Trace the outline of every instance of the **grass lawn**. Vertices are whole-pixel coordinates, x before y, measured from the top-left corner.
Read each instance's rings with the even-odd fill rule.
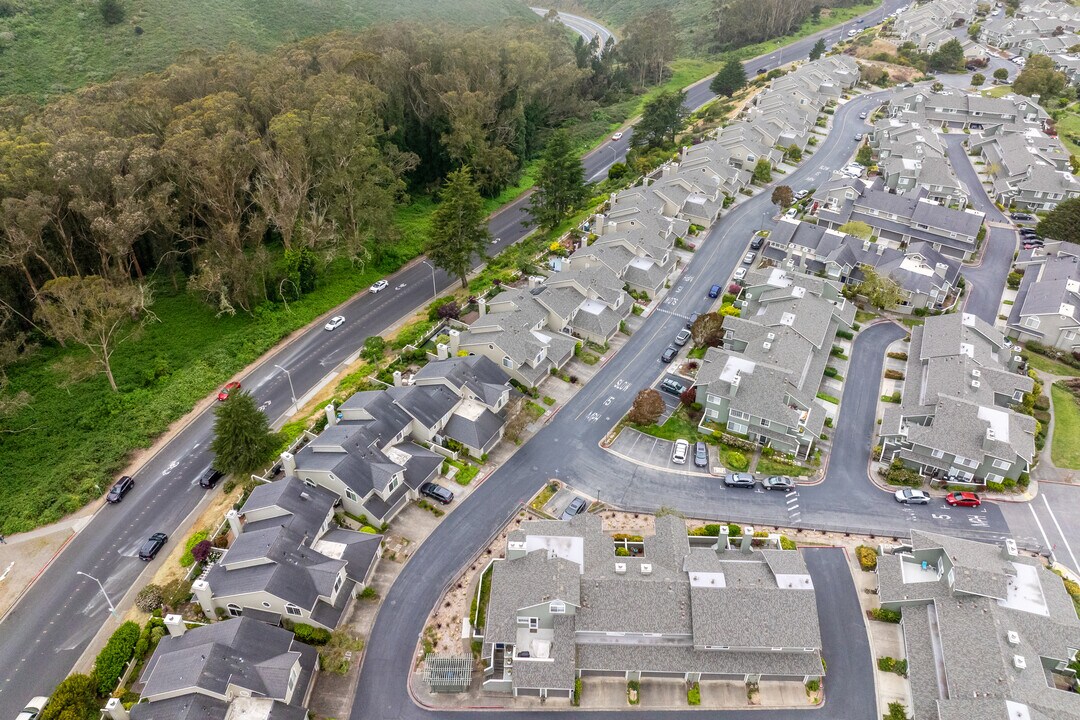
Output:
[[[1080,114],[1078,114],[1077,108],[1074,104],[1069,110],[1061,114],[1060,118],[1056,122],[1057,132],[1064,145],[1068,148],[1069,152],[1075,155],[1080,154],[1080,146],[1069,138],[1080,136]]]
[[[755,470],[756,474],[769,476],[774,475],[784,475],[789,476],[810,475],[812,470],[802,466],[797,467],[775,461],[770,458],[762,456],[759,460]]]
[[[879,317],[877,314],[861,310],[856,311],[855,321],[861,325],[863,325]]]
[[[1068,365],[1033,352],[1028,351],[1025,354],[1028,364],[1037,370],[1055,375],[1066,376],[1080,376],[1080,371]]]
[[[492,566],[490,566],[484,571],[478,591],[473,600],[470,616],[470,622],[475,618],[475,624],[477,628],[484,629],[492,578]]]
[[[1072,394],[1066,389],[1055,384],[1051,388],[1054,417],[1054,426],[1051,453],[1051,458],[1055,466],[1070,469],[1080,469],[1080,405]]]
[[[673,441],[679,439],[685,439],[693,443],[699,440],[716,443],[713,436],[698,431],[697,423],[689,419],[684,407],[680,406],[678,410],[661,425],[640,426],[630,423],[631,427],[643,433],[659,438]]]
[[[989,97],[1000,98],[1011,93],[1012,89],[1012,85],[999,85],[983,90],[982,95]]]
[[[530,507],[536,510],[541,510],[560,488],[556,483],[549,483],[540,492],[530,503]]]

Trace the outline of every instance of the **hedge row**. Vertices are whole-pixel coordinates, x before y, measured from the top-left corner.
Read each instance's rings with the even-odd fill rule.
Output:
[[[125,666],[132,657],[141,634],[141,627],[133,621],[126,621],[113,634],[95,660],[92,676],[96,680],[98,695],[107,696],[116,688]]]

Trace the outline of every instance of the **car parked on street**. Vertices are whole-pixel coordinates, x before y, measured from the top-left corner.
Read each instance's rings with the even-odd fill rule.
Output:
[[[325,331],[330,331],[334,330],[344,324],[345,320],[344,316],[334,316],[328,321],[324,327]]]
[[[703,468],[708,466],[709,462],[708,450],[705,442],[701,441],[696,441],[694,449],[694,464],[696,467]]]
[[[764,74],[768,72],[770,68],[764,67],[766,66],[757,67],[756,74]]]
[[[945,499],[948,504],[952,506],[973,507],[979,507],[981,504],[981,500],[977,494],[973,492],[963,491],[957,491],[947,495]]]
[[[894,496],[897,502],[904,504],[919,504],[924,505],[928,504],[930,500],[930,496],[923,491],[909,488],[899,490],[895,491]]]
[[[795,483],[792,478],[785,476],[769,476],[762,480],[763,487],[767,490],[790,490],[795,488]]]
[[[42,696],[38,696],[31,699],[17,716],[16,720],[35,720],[40,714],[48,703],[50,697]]]
[[[681,395],[686,390],[686,386],[671,378],[665,378],[660,384],[661,391],[677,396]]]
[[[420,494],[432,499],[442,504],[447,505],[453,501],[454,497],[454,493],[446,488],[433,482],[425,482],[419,489]]]
[[[809,195],[809,191],[805,189],[794,192],[794,198],[797,200],[801,200]]]
[[[731,487],[752,488],[756,485],[754,476],[746,473],[729,473],[724,476],[724,486]]]
[[[112,503],[119,503],[123,498],[134,486],[134,480],[129,476],[125,475],[115,482],[106,497],[107,502]]]
[[[863,120],[867,119],[868,114],[865,110],[859,114],[859,119]]]
[[[750,252],[743,257],[742,262],[743,265],[752,265],[756,258],[756,253]]]
[[[685,346],[692,336],[689,330],[684,328],[678,332],[674,339],[674,345],[680,347]]]
[[[755,235],[750,243],[750,250],[759,250],[763,245],[765,237],[759,235]]]
[[[208,489],[213,488],[221,477],[223,477],[223,473],[212,466],[207,466],[200,474],[198,478],[198,485],[203,488]]]
[[[799,212],[798,208],[793,207],[784,212],[784,217],[790,219],[797,219]]]
[[[568,520],[585,511],[588,506],[588,502],[583,498],[577,496],[569,503],[561,515],[559,520]]]
[[[744,267],[738,267],[733,274],[733,280],[737,282],[742,281],[745,277],[747,273],[747,269]]]
[[[718,283],[711,286],[711,287],[708,293],[708,297],[714,299],[720,296],[721,291],[721,287]]]
[[[859,132],[854,135],[854,137],[855,141],[860,142],[863,140],[863,133]]]
[[[138,555],[141,560],[148,561],[153,560],[162,548],[167,543],[168,537],[164,532],[158,532],[151,535],[143,544],[140,548]]]
[[[671,458],[673,463],[681,465],[686,463],[687,457],[689,453],[690,446],[688,441],[680,438],[676,440],[674,444]]]
[[[1015,212],[1010,214],[1010,218],[1015,221],[1024,222],[1033,222],[1037,219],[1034,215],[1027,213],[1019,212]]]
[[[241,389],[241,383],[237,381],[234,381],[229,383],[220,390],[217,396],[217,401],[226,401],[234,390],[238,390]]]
[[[672,362],[677,355],[678,351],[676,347],[672,346],[668,346],[663,352],[660,359],[664,364]]]
[[[689,317],[684,327],[689,330],[697,320],[700,314],[694,311]]]
[[[380,292],[388,287],[388,281],[384,279],[380,279],[373,284],[369,287],[369,293],[374,294]]]

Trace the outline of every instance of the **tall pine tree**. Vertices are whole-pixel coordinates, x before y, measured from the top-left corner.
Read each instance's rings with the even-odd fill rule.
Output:
[[[588,197],[581,161],[574,149],[566,132],[560,129],[550,137],[539,164],[535,186],[528,211],[533,220],[544,229],[553,229],[570,213],[581,206]]]
[[[636,145],[647,145],[651,147],[657,147],[667,143],[674,143],[678,132],[683,129],[688,113],[683,104],[686,98],[686,92],[666,90],[645,104],[641,118],[636,126],[632,142]]]
[[[440,193],[441,202],[432,215],[432,225],[427,252],[429,258],[435,265],[460,278],[463,288],[468,288],[467,275],[471,265],[473,255],[484,255],[486,241],[490,238],[482,200],[468,165],[448,174],[446,183]]]
[[[731,59],[721,68],[710,84],[710,90],[718,95],[729,97],[746,85],[747,79],[742,62],[736,59]]]
[[[824,38],[819,38],[812,48],[809,54],[809,58],[811,61],[819,59],[826,52],[826,46]]]
[[[269,461],[278,441],[276,434],[270,431],[266,415],[260,410],[252,396],[245,391],[233,391],[227,400],[218,404],[215,410],[214,438],[211,444],[211,450],[215,457],[214,466],[223,473],[243,476],[262,469]]]

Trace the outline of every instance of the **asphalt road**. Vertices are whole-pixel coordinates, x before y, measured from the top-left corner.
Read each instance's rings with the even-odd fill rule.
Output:
[[[594,37],[599,36],[599,43],[601,50],[605,47],[609,38],[615,37],[611,30],[591,19],[561,11],[558,11],[557,15],[560,22],[583,38],[586,42],[590,42]],[[542,17],[546,16],[549,10],[545,8],[531,7],[534,12]]]

